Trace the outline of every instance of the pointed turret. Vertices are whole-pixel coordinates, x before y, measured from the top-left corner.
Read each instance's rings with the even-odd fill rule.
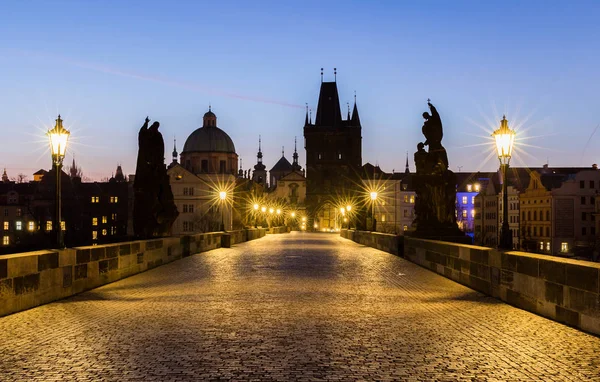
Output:
[[[308,104],[306,104],[306,111],[305,122],[305,126],[308,126],[309,122],[309,113]]]
[[[239,163],[238,178],[244,178],[244,172],[242,162],[242,158],[239,158]]]
[[[354,95],[355,99],[352,115],[351,124],[354,126],[361,126],[360,119],[357,106],[356,99],[356,94],[355,96]]]
[[[176,138],[174,138],[174,146],[172,154],[173,162],[173,163],[177,163],[178,155],[178,153],[176,147]]]
[[[259,134],[259,149],[257,155],[257,163],[254,167],[254,170],[252,176],[253,181],[264,186],[266,182],[266,175],[267,177],[266,167],[263,163],[263,156],[261,146],[261,137]]]
[[[120,164],[119,163],[116,169],[115,175],[114,177],[115,181],[120,182],[125,182],[126,179],[125,178],[122,168]]]
[[[292,167],[292,171],[299,171],[301,170],[301,166],[298,163],[297,143],[296,137],[295,139],[295,143],[294,150]]]
[[[408,174],[410,173],[409,166],[409,162],[408,151],[406,155],[406,160],[405,173]]]
[[[8,183],[9,181],[8,175],[7,174],[6,169],[5,167],[3,173],[2,178],[2,182],[4,183]]]
[[[70,170],[70,176],[72,179],[76,177],[77,177],[77,169],[75,161],[74,156],[73,157],[72,164]]]

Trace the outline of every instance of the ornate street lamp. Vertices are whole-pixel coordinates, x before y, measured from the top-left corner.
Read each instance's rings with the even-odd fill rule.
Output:
[[[225,231],[224,219],[224,215],[225,201],[227,197],[227,192],[225,191],[221,191],[219,192],[219,196],[221,203],[221,208],[222,216],[221,227],[221,231]]]
[[[512,249],[512,237],[508,221],[508,203],[507,182],[508,170],[515,138],[516,132],[509,128],[507,119],[503,116],[500,127],[492,135],[495,139],[496,147],[501,169],[503,184],[503,218],[499,248],[508,250]]]
[[[255,203],[253,206],[254,212],[254,216],[255,228],[257,228],[257,218],[259,207],[259,205]]]
[[[371,193],[370,191],[371,207],[372,205],[371,214],[371,229],[372,231],[376,231],[376,224],[374,212],[375,203],[378,197],[378,193],[376,191],[372,191]]]
[[[63,248],[64,246],[62,230],[61,205],[62,204],[61,185],[61,177],[63,161],[65,155],[68,139],[71,133],[63,127],[63,121],[59,114],[56,120],[55,127],[47,132],[49,138],[51,151],[53,162],[56,172],[56,221],[54,226],[57,231],[57,244],[58,248]]]

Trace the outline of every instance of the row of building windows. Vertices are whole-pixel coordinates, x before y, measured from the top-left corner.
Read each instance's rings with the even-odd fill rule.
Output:
[[[410,195],[410,198],[409,195],[404,195],[404,202],[407,203],[415,203],[415,197],[414,195]]]
[[[20,208],[16,208],[15,213],[16,216],[18,217],[22,216],[22,209]],[[9,216],[9,210],[10,209],[6,208],[4,210],[4,215],[5,217]]]
[[[27,230],[30,231],[35,231],[36,229],[36,225],[34,221],[28,221],[27,224]],[[24,226],[22,221],[15,221],[15,230],[18,231],[22,231],[24,227]],[[6,221],[4,221],[2,225],[2,230],[6,231],[10,230],[10,222]],[[51,232],[52,228],[52,222],[53,221],[50,220],[46,221],[46,230]],[[62,230],[66,230],[66,225],[65,221],[61,221],[61,226]]]
[[[522,214],[522,220],[530,220],[537,221],[538,219],[538,211],[536,210],[533,211],[529,210],[527,211],[523,211]],[[542,221],[547,220],[545,221],[550,221],[550,212],[548,209],[545,214],[545,220],[543,211],[539,211],[539,220]]]
[[[194,211],[194,205],[192,204],[184,204],[183,207],[183,212],[186,213],[193,213]]]
[[[96,204],[100,202],[100,197],[98,196],[91,196],[91,202],[92,204]],[[109,203],[118,203],[118,196],[110,196],[109,199]]]
[[[184,221],[183,224],[183,231],[186,232],[194,231],[194,222]]]
[[[183,195],[186,196],[193,196],[194,194],[194,187],[184,187],[183,190]]]
[[[589,183],[589,188],[593,189],[595,188],[595,184],[594,180],[590,180]],[[580,189],[584,189],[585,187],[585,182],[586,181],[582,180],[580,182]]]
[[[92,231],[92,240],[98,240],[98,231]],[[117,228],[114,226],[110,228],[110,234],[112,235],[116,235],[117,232]],[[106,236],[108,235],[108,231],[107,229],[103,229],[100,231],[102,236]]]
[[[92,217],[92,226],[97,226],[98,224],[98,218],[96,217]],[[104,224],[105,224],[109,221],[108,220],[107,216],[102,216],[101,218],[101,222]],[[117,214],[115,213],[113,213],[111,217],[113,221],[117,220]]]

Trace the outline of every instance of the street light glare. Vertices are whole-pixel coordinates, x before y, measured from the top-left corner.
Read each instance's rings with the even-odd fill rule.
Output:
[[[291,215],[291,217],[295,217],[296,216],[295,212],[292,212]]]
[[[346,209],[348,212],[351,211],[352,208],[349,204],[348,206],[347,204]]]
[[[219,191],[219,196],[221,200],[225,200],[227,196],[227,193],[225,191],[221,191],[220,193]]]
[[[59,115],[56,121],[55,127],[47,132],[48,137],[49,136],[52,155],[64,158],[67,144],[70,132],[63,127],[63,121]]]
[[[501,124],[501,125],[492,135],[495,139],[496,146],[498,157],[501,163],[508,163],[510,160],[516,134],[514,130],[510,129],[507,121],[504,115]]]
[[[373,192],[370,192],[370,197],[372,201],[373,199],[373,201],[377,199],[378,195],[379,194],[375,191],[371,191]]]
[[[258,210],[259,209],[259,205],[258,204],[254,204],[253,206],[254,210]]]
[[[261,207],[261,210],[263,213],[267,211],[265,210],[267,210],[265,206]]]

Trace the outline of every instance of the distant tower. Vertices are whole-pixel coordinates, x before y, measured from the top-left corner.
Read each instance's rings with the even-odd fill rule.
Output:
[[[301,167],[298,162],[297,143],[296,137],[295,139],[295,143],[294,150],[292,167],[292,171],[295,171],[300,172],[302,168]]]
[[[409,166],[409,162],[408,153],[407,151],[406,159],[405,174],[409,174],[410,173]]]
[[[81,168],[79,167],[77,167],[74,157],[73,156],[72,164],[69,169],[69,175],[72,181],[73,180],[77,179],[81,180],[82,174]]]
[[[244,178],[244,172],[242,164],[242,158],[239,158],[239,163],[238,178]]]
[[[252,178],[253,181],[266,187],[266,183],[267,175],[266,167],[263,163],[263,156],[261,148],[261,138],[259,135],[259,149],[257,155],[257,163],[254,167]]]
[[[6,169],[5,167],[3,173],[2,178],[2,182],[4,183],[8,183],[10,181],[7,174]]]
[[[126,179],[125,178],[122,168],[120,164],[118,164],[114,177],[115,181],[120,182],[125,182]]]
[[[177,163],[178,157],[178,153],[176,147],[176,138],[174,138],[174,146],[172,154],[172,163],[175,164]]]

